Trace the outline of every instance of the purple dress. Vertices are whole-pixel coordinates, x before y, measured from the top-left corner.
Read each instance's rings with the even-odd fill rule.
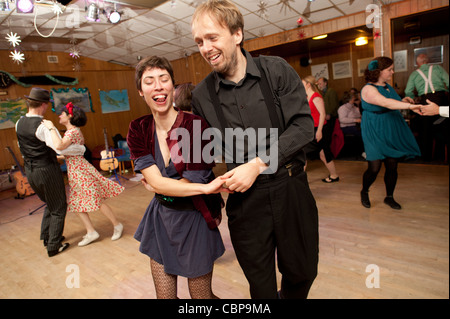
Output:
[[[195,278],[210,273],[213,268],[214,261],[224,254],[225,250],[218,227],[210,231],[205,220],[200,212],[196,210],[174,210],[163,205],[154,197],[148,207],[138,227],[134,236],[140,243],[140,251],[164,266],[165,273],[191,278]],[[161,172],[162,176],[175,179],[181,179],[171,160],[166,168],[164,162],[155,133],[155,159],[150,153],[135,160],[135,170],[141,170],[156,164]],[[199,170],[193,171],[185,170],[182,177],[194,183],[206,183],[213,170]]]

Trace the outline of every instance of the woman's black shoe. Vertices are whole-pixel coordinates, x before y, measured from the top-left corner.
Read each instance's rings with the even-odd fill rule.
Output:
[[[362,191],[361,192],[361,202],[364,207],[369,208],[371,207],[371,204],[369,199],[368,192]]]
[[[394,200],[392,196],[388,196],[384,198],[384,203],[391,207],[393,209],[399,210],[401,209],[401,205]]]

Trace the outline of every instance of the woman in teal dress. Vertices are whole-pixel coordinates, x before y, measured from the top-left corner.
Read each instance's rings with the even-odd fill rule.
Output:
[[[419,110],[421,105],[413,105],[414,101],[408,97],[401,99],[392,86],[386,83],[391,79],[394,72],[393,60],[387,57],[378,57],[370,62],[365,72],[366,84],[361,91],[362,109],[361,131],[368,163],[368,167],[363,176],[363,187],[361,191],[361,204],[368,209],[371,205],[368,194],[370,187],[376,179],[383,162],[386,168],[384,179],[386,190],[386,196],[383,202],[394,209],[401,209],[401,205],[394,200],[393,195],[397,180],[397,166],[400,159],[412,158],[421,155],[416,141],[410,129],[399,110],[407,109],[412,110]]]

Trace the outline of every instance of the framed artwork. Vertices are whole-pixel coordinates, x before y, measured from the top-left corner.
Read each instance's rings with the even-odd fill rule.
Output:
[[[415,66],[417,66],[416,59],[419,54],[425,54],[427,55],[429,60],[428,64],[442,64],[443,62],[444,46],[442,45],[438,45],[440,46],[435,46],[422,48],[418,48],[414,49],[414,60]]]
[[[395,51],[393,57],[394,55],[394,71],[397,72],[403,72],[408,71],[407,54],[407,50],[403,50],[399,51]]]
[[[344,60],[346,61],[335,62],[332,64],[333,70],[333,79],[338,79],[351,78],[352,76],[352,72],[351,61],[349,60]]]
[[[26,100],[23,98],[19,98],[14,100],[10,100],[0,101],[0,129],[5,129],[14,128],[16,123],[22,115],[26,114],[28,110]]]
[[[325,64],[311,65],[311,72],[313,76],[317,79],[324,77],[328,79],[329,77],[328,65],[327,63],[323,63]]]
[[[357,62],[358,73],[358,77],[360,77],[364,76],[364,72],[367,68],[369,63],[374,59],[374,57],[370,57],[368,58],[358,59]]]
[[[116,112],[129,111],[130,109],[128,94],[126,89],[122,90],[115,90],[105,91],[99,90],[101,105],[102,113],[112,113]]]
[[[54,99],[52,110],[59,114],[61,110],[67,103],[72,102],[76,106],[82,108],[86,112],[94,112],[92,108],[92,103],[90,93],[87,88],[68,88],[66,89],[62,88],[60,89],[51,89],[51,99]]]

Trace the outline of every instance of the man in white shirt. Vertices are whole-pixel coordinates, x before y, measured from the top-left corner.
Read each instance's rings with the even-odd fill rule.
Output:
[[[57,158],[57,153],[53,144],[49,129],[44,126],[42,122],[45,113],[51,101],[49,91],[39,88],[32,88],[29,96],[25,96],[27,100],[28,108],[28,113],[17,121],[16,126],[16,133],[18,138],[18,142],[24,161],[25,172],[30,185],[41,200],[47,204],[42,218],[40,239],[43,240],[48,252],[48,256],[51,257],[65,250],[70,244],[61,242],[64,241],[63,232],[67,206],[65,186],[63,176]],[[84,154],[85,146],[73,145],[60,154],[65,155],[79,155]]]

